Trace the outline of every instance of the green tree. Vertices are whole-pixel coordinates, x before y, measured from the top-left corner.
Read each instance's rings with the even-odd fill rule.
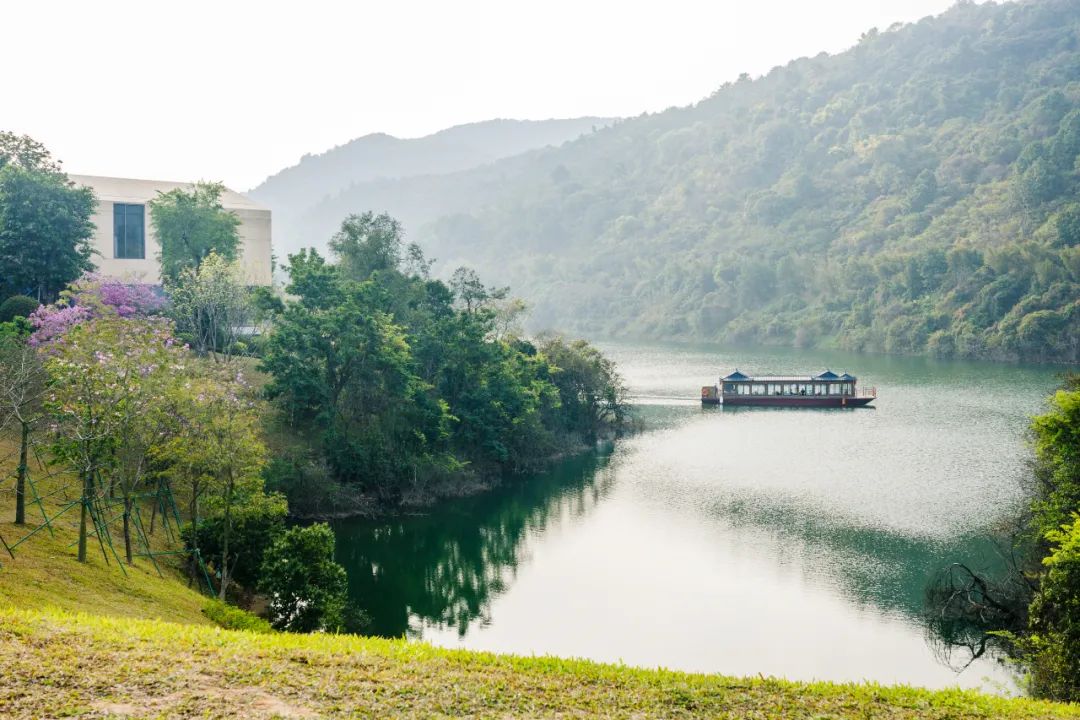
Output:
[[[294,527],[279,536],[265,553],[261,576],[260,587],[269,597],[269,608],[271,623],[276,629],[295,632],[336,631],[343,625],[346,606],[347,577],[344,568],[333,560],[335,538],[330,526],[321,523],[306,527]]]
[[[15,524],[24,524],[26,491],[32,435],[43,419],[44,413],[42,402],[46,387],[46,374],[37,351],[28,345],[26,328],[14,323],[0,324],[0,428],[10,425],[17,427],[20,439],[15,494],[16,498]]]
[[[173,356],[181,350],[171,345],[171,330],[169,322],[152,318],[123,318],[113,315],[105,315],[79,323],[49,345],[45,367],[50,381],[45,403],[57,427],[52,450],[57,457],[67,462],[77,474],[81,485],[81,510],[78,541],[78,559],[86,562],[87,522],[94,503],[104,495],[106,474],[116,470],[118,451],[124,448],[125,439],[142,421],[143,415],[158,401],[155,394],[148,391],[148,376],[184,372],[179,358]],[[143,458],[132,458],[132,462],[142,462]]]
[[[149,203],[152,224],[161,249],[160,255],[162,280],[175,281],[184,270],[195,269],[213,252],[230,261],[236,260],[239,252],[239,217],[222,207],[221,196],[225,191],[223,184],[201,182],[194,185],[190,190],[179,188],[161,194]]]
[[[366,280],[375,272],[386,270],[396,270],[402,261],[403,233],[401,223],[385,213],[377,215],[369,211],[362,214],[350,214],[342,223],[340,230],[330,239],[329,247],[339,260],[346,277],[356,280]]]
[[[210,512],[221,517],[219,598],[226,599],[232,573],[241,559],[231,548],[235,512],[263,493],[262,471],[267,461],[267,449],[262,439],[260,416],[264,409],[253,399],[241,376],[223,367],[204,366],[197,374],[178,387],[168,407],[177,426],[166,442],[160,445],[155,453],[156,460],[166,466],[166,471],[188,495],[190,521],[196,530],[188,537],[197,542],[200,536],[200,501],[205,500]],[[190,548],[193,554],[200,549],[195,545]]]
[[[1020,643],[1026,654],[1026,664],[1030,669],[1030,689],[1034,695],[1070,702],[1080,701],[1080,514],[1074,514],[1071,522],[1047,534],[1046,538],[1052,545],[1050,553],[1043,561],[1045,571],[1030,609],[1030,635]]]
[[[10,165],[29,170],[53,174],[61,174],[62,170],[59,163],[54,160],[46,147],[41,143],[26,135],[19,135],[6,131],[0,131],[0,169]]]
[[[251,295],[244,283],[238,266],[212,250],[198,266],[183,268],[175,279],[168,280],[166,286],[170,299],[169,313],[176,323],[177,332],[191,343],[192,348],[202,355],[209,355],[215,359],[229,360],[236,351],[244,328],[252,322],[254,308],[251,301]]]
[[[93,268],[91,239],[94,227],[91,220],[96,202],[91,189],[73,187],[65,176],[56,172],[31,169],[10,161],[0,167],[0,281],[8,288],[32,296],[40,302],[53,300],[67,284]]]
[[[445,407],[432,396],[427,385],[413,372],[413,359],[404,333],[379,306],[376,286],[342,279],[337,270],[313,253],[290,257],[291,284],[287,290],[300,298],[281,313],[267,342],[261,368],[273,376],[266,392],[281,403],[286,416],[294,426],[312,425],[337,478],[380,492],[396,493],[405,482],[418,482],[424,470],[445,461],[443,446],[449,420]]]

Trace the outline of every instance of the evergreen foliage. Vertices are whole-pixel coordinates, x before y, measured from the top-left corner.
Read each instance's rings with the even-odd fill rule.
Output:
[[[266,553],[261,574],[261,588],[269,597],[271,623],[276,629],[297,632],[336,631],[341,627],[345,617],[347,580],[344,568],[333,560],[334,534],[327,524],[291,528],[278,536]]]
[[[350,203],[393,208],[430,255],[470,263],[486,281],[508,283],[534,306],[533,321],[593,336],[688,338],[953,356],[1074,362],[1080,359],[1080,218],[1078,40],[1080,8],[1074,0],[1043,0],[1005,3],[959,3],[941,16],[870,34],[846,53],[800,58],[757,79],[741,78],[693,106],[627,119],[571,143],[457,174],[358,186],[349,191]],[[337,204],[324,208],[325,222],[341,220]]]
[[[161,194],[149,203],[152,224],[161,249],[160,257],[162,280],[174,281],[186,270],[195,270],[213,252],[230,261],[236,260],[239,248],[238,228],[241,221],[235,214],[224,209],[221,202],[221,196],[225,189],[221,183],[195,183],[191,190],[179,188]]]
[[[307,441],[337,480],[389,500],[424,492],[431,481],[456,475],[467,467],[479,472],[520,469],[552,455],[568,442],[578,443],[625,422],[625,391],[612,364],[585,342],[548,341],[553,356],[510,331],[517,306],[505,303],[508,291],[487,289],[470,271],[459,270],[450,286],[427,276],[428,264],[417,248],[403,243],[400,225],[390,217],[367,214],[349,217],[331,243],[339,261],[333,264],[312,250],[290,256],[288,293],[298,298],[277,315],[260,367],[272,377],[266,389],[282,411],[282,422]],[[280,463],[274,473],[284,487],[297,486],[281,473],[306,465]]]
[[[18,318],[27,318],[41,305],[36,299],[23,295],[14,295],[0,303],[0,323],[5,323],[10,322]]]

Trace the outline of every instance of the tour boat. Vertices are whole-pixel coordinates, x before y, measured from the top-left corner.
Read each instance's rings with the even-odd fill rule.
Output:
[[[829,370],[810,376],[749,376],[737,370],[721,379],[718,385],[702,387],[701,400],[703,404],[719,404],[734,406],[834,407],[865,407],[876,398],[876,387],[862,392],[857,387],[857,378],[847,373],[839,375]]]

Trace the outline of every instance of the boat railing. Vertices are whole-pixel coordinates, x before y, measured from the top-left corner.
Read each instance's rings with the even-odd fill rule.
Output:
[[[864,388],[860,388],[856,396],[866,398],[864,397],[877,398],[877,391],[876,387]]]

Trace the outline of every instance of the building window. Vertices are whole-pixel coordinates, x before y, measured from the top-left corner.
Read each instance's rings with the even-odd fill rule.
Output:
[[[145,206],[140,204],[130,204],[114,203],[114,257],[118,259],[145,259]]]

